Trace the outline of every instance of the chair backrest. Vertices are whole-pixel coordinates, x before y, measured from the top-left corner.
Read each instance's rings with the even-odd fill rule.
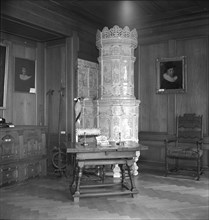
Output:
[[[192,143],[203,138],[203,125],[202,120],[203,116],[202,115],[190,114],[185,114],[182,116],[177,116],[177,126],[176,124],[177,132],[178,142],[181,143]]]

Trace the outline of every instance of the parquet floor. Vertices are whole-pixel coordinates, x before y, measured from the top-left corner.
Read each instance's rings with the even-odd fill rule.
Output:
[[[162,173],[156,173],[143,171],[135,179],[136,185],[139,192],[134,198],[128,195],[121,196],[99,197],[81,198],[79,204],[74,204],[68,188],[68,180],[65,178],[49,177],[30,180],[26,183],[16,186],[4,188],[0,189],[0,219],[41,220],[52,220],[56,219],[61,220],[86,220],[91,219],[106,220],[104,219],[125,220],[131,219],[140,220],[147,220],[151,219],[162,220],[203,220],[209,219],[209,180],[208,175],[203,175],[199,181],[189,179],[173,177],[164,177]]]

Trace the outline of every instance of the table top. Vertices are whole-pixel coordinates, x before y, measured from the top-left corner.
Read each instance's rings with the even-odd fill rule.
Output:
[[[67,148],[67,153],[77,153],[94,152],[98,152],[115,151],[120,151],[118,152],[125,151],[140,151],[143,146],[138,143],[134,142],[123,142],[119,145],[118,145],[114,142],[109,145],[105,146],[98,145],[94,142],[95,143],[91,142],[93,143],[88,143],[88,145],[86,146],[82,145],[82,143],[71,143],[71,145],[75,147],[71,148]]]

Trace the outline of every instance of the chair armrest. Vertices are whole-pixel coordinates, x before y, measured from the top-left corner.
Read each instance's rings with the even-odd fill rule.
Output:
[[[196,141],[197,148],[198,152],[201,148],[202,150],[203,139],[201,138],[200,140]]]
[[[200,140],[196,141],[196,144],[200,145],[203,144],[203,139],[201,138]]]
[[[165,157],[167,157],[167,152],[169,147],[169,143],[175,143],[176,146],[177,141],[177,137],[166,137],[168,138],[164,139],[165,153]]]
[[[177,137],[170,137],[165,139],[164,138],[164,143],[168,143],[175,142],[177,141]]]

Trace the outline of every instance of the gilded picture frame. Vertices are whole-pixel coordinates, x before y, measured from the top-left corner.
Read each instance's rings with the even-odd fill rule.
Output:
[[[156,93],[158,94],[179,93],[185,93],[186,91],[186,57],[184,56],[179,56],[181,57],[165,58],[160,58],[156,59],[156,70],[157,74]]]
[[[9,44],[6,42],[0,42],[0,109],[6,109],[6,100],[7,96],[8,80],[8,71],[9,63],[8,65],[9,59]]]

